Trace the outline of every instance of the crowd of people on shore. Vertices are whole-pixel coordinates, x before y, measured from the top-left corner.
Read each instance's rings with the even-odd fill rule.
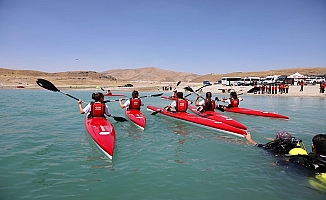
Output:
[[[279,84],[261,85],[254,85],[253,89],[253,93],[255,94],[259,93],[257,94],[287,94],[289,91],[289,84],[285,83],[281,83]]]

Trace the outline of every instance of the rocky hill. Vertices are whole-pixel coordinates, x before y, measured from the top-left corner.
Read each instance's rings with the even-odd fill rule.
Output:
[[[101,73],[106,74],[115,77],[119,80],[128,81],[149,81],[168,82],[174,82],[180,80],[187,82],[189,82],[196,78],[200,77],[200,75],[184,72],[178,72],[160,69],[155,67],[146,67],[148,68],[128,69],[120,69],[108,70]]]
[[[0,68],[0,86],[5,87],[14,87],[18,85],[31,86],[37,86],[35,82],[37,78],[44,78],[59,85],[72,86],[91,86],[102,85],[112,86],[123,85],[127,83],[132,83],[134,84],[142,82],[151,82],[148,84],[153,86],[159,83],[172,82],[179,82],[177,81],[187,82],[202,83],[204,79],[213,82],[220,80],[225,76],[237,76],[241,77],[252,76],[265,77],[272,74],[281,75],[289,75],[298,72],[302,74],[315,75],[326,75],[326,67],[296,68],[285,69],[254,72],[236,72],[225,74],[211,74],[200,76],[200,75],[184,72],[179,72],[161,69],[153,67],[147,67],[149,68],[127,69],[120,69],[108,70],[103,72],[87,71],[73,71],[49,73],[31,70],[17,70]]]

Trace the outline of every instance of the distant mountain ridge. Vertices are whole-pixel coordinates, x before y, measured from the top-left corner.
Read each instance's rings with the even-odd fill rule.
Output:
[[[193,82],[200,83],[206,80],[210,81],[212,83],[219,80],[223,77],[233,77],[231,76],[244,77],[252,76],[265,77],[268,75],[290,75],[299,72],[300,74],[315,75],[326,75],[326,67],[296,68],[260,71],[256,72],[234,72],[226,74],[214,74],[200,75],[184,72],[178,72],[169,70],[165,70],[154,67],[145,67],[147,68],[127,69],[114,69],[101,72],[89,71],[71,71],[51,73],[44,72],[33,70],[20,70],[0,68],[0,85],[12,85],[21,83],[26,85],[35,84],[35,80],[38,78],[42,78],[54,81],[59,84],[65,85],[100,85],[105,83],[116,84],[141,81],[162,82],[175,82],[179,81],[186,82]]]
[[[118,79],[119,80],[140,81],[151,81],[170,82],[174,82],[180,80],[188,82],[199,77],[200,77],[200,75],[184,72],[177,72],[169,70],[165,70],[154,67],[145,67],[147,68],[129,69],[116,69],[104,71],[102,73],[109,75]]]

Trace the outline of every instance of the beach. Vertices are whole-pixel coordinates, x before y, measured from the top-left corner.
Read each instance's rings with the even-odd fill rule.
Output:
[[[225,86],[221,84],[214,84],[209,86],[202,88],[201,94],[208,92],[208,91],[218,95],[224,95],[228,96],[231,91],[235,91],[239,94],[246,95],[252,95],[256,96],[260,95],[269,96],[295,97],[315,97],[324,98],[326,97],[326,93],[320,93],[320,88],[319,84],[313,85],[305,85],[303,91],[299,91],[301,86],[297,85],[290,85],[289,88],[288,93],[281,93],[277,90],[277,94],[271,94],[265,93],[263,94],[259,92],[255,93],[248,93],[249,90],[253,88],[253,86]],[[169,92],[173,93],[172,89],[167,91],[166,90],[162,90],[162,86],[171,86],[173,90],[175,87],[179,91],[185,91],[183,87],[189,86],[195,90],[204,85],[201,83],[195,83],[189,82],[187,83],[182,83],[177,87],[174,86],[175,83],[171,83],[159,84],[155,87],[148,87],[148,84],[140,83],[134,84],[134,88],[115,88],[112,90],[128,90],[132,91],[134,89],[140,91],[158,91]]]
[[[54,81],[53,83],[58,89],[63,90],[85,90],[100,91],[104,93],[109,89],[114,93],[120,91],[130,91],[137,90],[140,92],[155,92],[159,91],[169,93],[169,92],[173,93],[173,89],[177,89],[179,91],[188,92],[183,89],[188,86],[195,90],[204,85],[201,83],[187,82],[183,82],[177,87],[175,82],[167,82],[145,81],[138,81],[136,82],[131,82],[133,85],[133,87],[122,87],[117,84],[109,84],[105,86],[88,85],[86,84],[82,85],[78,85],[56,84]],[[260,95],[271,96],[294,97],[313,97],[324,98],[326,97],[326,93],[320,93],[320,88],[319,84],[313,85],[305,85],[303,91],[299,91],[301,86],[297,85],[290,85],[289,88],[288,93],[280,93],[278,90],[277,94],[269,94],[265,92],[264,94],[259,92],[255,93],[248,93],[249,90],[253,88],[253,86],[227,86],[220,84],[214,84],[204,87],[199,93],[201,94],[209,91],[214,94],[227,96],[231,91],[235,91],[239,94],[246,95],[252,95],[256,96]],[[2,85],[0,89],[43,89],[36,84],[25,85],[24,88],[18,88],[14,85]],[[163,90],[163,87],[173,88],[171,90]]]

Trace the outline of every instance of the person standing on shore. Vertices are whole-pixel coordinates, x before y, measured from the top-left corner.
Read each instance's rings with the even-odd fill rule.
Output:
[[[321,82],[320,85],[320,93],[324,93],[326,85],[326,82]]]
[[[285,94],[287,94],[289,89],[289,84],[285,83],[284,86],[284,90]]]
[[[305,81],[301,80],[300,85],[301,85],[300,92],[303,91],[304,86],[304,82]]]

